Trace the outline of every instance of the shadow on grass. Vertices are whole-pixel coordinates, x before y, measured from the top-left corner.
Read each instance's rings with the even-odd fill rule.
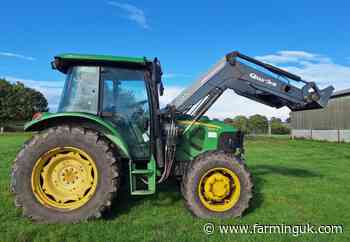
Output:
[[[128,182],[123,182],[122,187],[121,185],[120,193],[118,193],[118,197],[114,200],[111,209],[104,216],[107,220],[111,220],[116,218],[121,215],[128,214],[133,207],[136,207],[149,201],[151,202],[153,206],[160,206],[171,207],[178,201],[182,199],[182,195],[181,195],[179,183],[174,179],[170,179],[164,183],[157,186],[157,191],[154,195],[136,196],[132,196],[130,193]]]
[[[313,171],[307,170],[306,169],[294,168],[280,166],[266,165],[255,165],[257,166],[252,166],[248,169],[250,169],[254,175],[276,174],[287,176],[298,177],[306,177],[304,178],[311,177],[321,177],[321,175],[320,174]]]
[[[133,207],[139,206],[149,201],[154,206],[163,206],[171,208],[176,202],[182,199],[179,184],[175,179],[169,179],[167,182],[158,186],[156,194],[152,195],[138,196],[131,196],[129,188],[129,182],[125,180],[122,183],[120,191],[110,210],[103,216],[108,220],[112,220],[123,214],[128,214]],[[265,182],[264,175],[271,174],[277,174],[286,176],[306,178],[313,177],[321,177],[321,175],[312,171],[298,168],[292,168],[280,166],[264,165],[249,166],[249,169],[252,175],[252,179],[254,186],[254,193],[248,209],[245,214],[251,213],[261,206],[264,200],[264,196],[262,192]]]
[[[250,206],[246,212],[248,214],[253,212],[262,205],[264,200],[264,196],[262,192],[263,187],[265,182],[264,175],[271,174],[276,174],[286,176],[305,178],[319,177],[323,176],[318,173],[309,170],[297,168],[292,168],[280,166],[266,165],[257,165],[249,167],[249,169],[252,175],[252,179],[254,186],[253,193],[253,197],[250,203]]]

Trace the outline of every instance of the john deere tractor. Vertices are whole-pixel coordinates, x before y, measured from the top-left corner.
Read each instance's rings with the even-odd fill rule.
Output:
[[[111,205],[115,196],[120,196],[120,181],[122,176],[129,180],[131,194],[137,196],[154,194],[157,190],[157,186],[171,177],[176,177],[182,181],[181,190],[187,207],[194,215],[202,218],[219,217],[239,217],[248,208],[252,195],[253,184],[244,159],[243,133],[235,128],[222,122],[208,119],[204,115],[226,89],[231,89],[240,95],[270,106],[279,108],[287,105],[292,111],[321,108],[325,107],[332,92],[333,86],[320,90],[315,83],[305,81],[300,77],[278,68],[237,52],[231,52],[191,86],[178,95],[174,100],[161,109],[158,101],[164,90],[161,78],[162,74],[160,63],[157,59],[94,55],[64,54],[56,56],[51,64],[53,68],[66,75],[66,79],[57,113],[37,113],[30,122],[25,125],[25,130],[35,132],[34,136],[26,142],[14,161],[12,173],[12,189],[15,195],[15,204],[23,210],[24,215],[34,220],[44,222],[75,222],[100,217]]]

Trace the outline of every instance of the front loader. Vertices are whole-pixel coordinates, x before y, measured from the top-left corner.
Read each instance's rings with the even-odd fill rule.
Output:
[[[315,83],[306,81],[295,75],[237,52],[232,52],[227,55],[206,74],[179,95],[163,109],[159,105],[159,96],[163,94],[162,73],[160,62],[154,59],[94,55],[64,54],[55,57],[52,63],[53,68],[66,75],[66,81],[57,113],[37,113],[25,127],[25,131],[35,131],[33,138],[26,142],[14,161],[12,172],[12,190],[15,194],[16,206],[22,208],[23,214],[34,220],[44,222],[75,222],[100,217],[111,205],[115,196],[120,196],[120,184],[121,176],[128,177],[131,195],[147,195],[155,193],[159,184],[174,176],[182,180],[181,190],[187,207],[194,215],[202,218],[219,217],[239,217],[248,208],[253,186],[244,158],[243,133],[232,126],[219,121],[211,120],[203,116],[225,90],[230,89],[238,94],[269,106],[278,108],[286,106],[293,110],[302,110],[322,108],[326,106],[333,91],[333,86],[320,90]]]

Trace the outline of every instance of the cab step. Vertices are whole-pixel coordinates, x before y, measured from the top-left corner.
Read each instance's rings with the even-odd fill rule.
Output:
[[[144,164],[143,167],[138,168],[139,165],[137,165],[131,160],[129,161],[130,183],[130,191],[132,195],[147,195],[154,194],[156,190],[156,163],[154,158],[153,157],[148,161],[147,165],[147,169]]]
[[[145,169],[142,169],[138,170],[132,170],[131,173],[133,174],[137,174],[144,175],[153,174],[154,171],[152,170]]]
[[[132,194],[133,195],[149,195],[154,194],[154,192],[146,190],[135,190],[137,191],[133,191]]]

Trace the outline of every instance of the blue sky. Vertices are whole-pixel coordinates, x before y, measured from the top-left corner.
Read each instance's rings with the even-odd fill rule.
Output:
[[[22,1],[12,0],[1,3],[0,28],[1,32],[0,43],[0,75],[12,81],[19,80],[32,87],[39,89],[47,96],[51,108],[56,109],[64,77],[51,69],[49,63],[54,55],[65,52],[69,52],[156,57],[160,58],[165,74],[166,95],[162,100],[163,104],[170,101],[178,92],[197,78],[228,52],[236,50],[288,69],[302,76],[306,79],[318,82],[322,86],[333,84],[337,89],[350,88],[350,24],[350,1],[200,1],[143,1],[63,0],[54,2],[50,1]],[[231,92],[224,95],[208,114],[213,117],[221,118],[241,114],[250,115],[254,113],[260,113],[270,116],[287,117],[288,109],[275,110],[237,96]]]

